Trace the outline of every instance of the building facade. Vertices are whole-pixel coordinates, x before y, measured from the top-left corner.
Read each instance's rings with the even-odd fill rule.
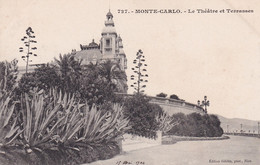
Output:
[[[105,27],[102,29],[101,38],[98,45],[94,40],[93,38],[92,42],[87,45],[80,45],[80,51],[72,50],[72,54],[78,59],[82,60],[82,65],[86,65],[90,63],[96,64],[97,63],[101,63],[108,60],[119,64],[119,65],[122,71],[123,70],[127,69],[127,59],[123,49],[122,38],[117,34],[113,18],[113,14],[109,11],[106,16]]]

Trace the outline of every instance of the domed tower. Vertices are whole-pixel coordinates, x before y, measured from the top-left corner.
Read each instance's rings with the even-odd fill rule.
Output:
[[[106,16],[107,20],[105,22],[105,26],[102,31],[101,36],[102,34],[101,43],[101,47],[100,49],[103,55],[104,60],[105,59],[109,58],[116,58],[116,47],[117,43],[116,38],[117,38],[117,34],[116,30],[114,26],[113,16],[111,12],[110,13],[110,9]]]
[[[109,11],[106,16],[105,26],[102,31],[101,35],[102,35],[100,42],[100,50],[102,54],[102,59],[105,60],[109,60],[117,62],[120,64],[122,70],[124,70],[128,67],[126,67],[127,62],[126,60],[126,56],[123,50],[123,46],[121,37],[117,34],[114,23],[113,18],[113,14]]]
[[[93,38],[92,42],[87,45],[80,45],[81,50],[79,51],[73,50],[73,55],[77,58],[83,60],[82,64],[86,65],[90,63],[90,62],[95,63],[100,62],[104,62],[108,60],[112,61],[112,62],[120,64],[120,68],[125,71],[127,62],[126,60],[126,56],[123,50],[123,46],[121,37],[117,34],[114,23],[113,18],[113,14],[109,11],[106,15],[105,27],[103,29],[101,35],[100,44],[95,43],[94,39]]]

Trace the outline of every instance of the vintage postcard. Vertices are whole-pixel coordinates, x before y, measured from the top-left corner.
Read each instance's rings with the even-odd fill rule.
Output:
[[[260,2],[256,0],[247,1],[241,0],[200,0],[196,1],[180,0],[66,0],[12,0],[8,1],[0,0],[0,164],[82,164],[105,165],[221,165],[231,164],[256,165],[260,164],[260,23]]]

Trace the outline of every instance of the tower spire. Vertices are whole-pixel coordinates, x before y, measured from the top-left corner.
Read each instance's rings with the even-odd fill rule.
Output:
[[[110,0],[109,1],[109,13],[110,11]]]
[[[110,8],[109,11],[106,16],[107,18],[107,20],[105,22],[105,26],[114,26],[113,15],[110,11]]]

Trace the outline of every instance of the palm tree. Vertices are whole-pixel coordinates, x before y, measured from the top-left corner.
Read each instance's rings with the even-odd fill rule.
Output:
[[[73,92],[77,89],[79,88],[79,78],[82,73],[81,72],[81,60],[76,60],[72,54],[66,54],[62,56],[60,53],[59,59],[55,59],[57,71],[61,79],[61,88],[65,91],[69,92]]]
[[[126,92],[127,88],[127,83],[126,85],[127,78],[126,73],[122,70],[121,69],[118,63],[113,62],[109,60],[105,62],[100,64],[99,71],[100,75],[107,81],[109,86],[118,92]]]
[[[101,76],[99,74],[99,70],[98,63],[94,64],[91,62],[89,64],[84,66],[84,71],[83,69],[85,76],[86,76],[92,79],[93,80],[100,79]]]

